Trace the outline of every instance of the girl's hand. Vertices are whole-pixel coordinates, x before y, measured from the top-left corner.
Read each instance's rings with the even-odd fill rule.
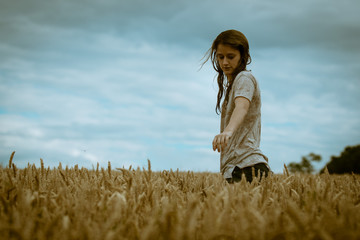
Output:
[[[212,143],[214,152],[215,151],[217,150],[219,152],[223,151],[226,147],[228,143],[228,142],[231,137],[233,133],[234,132],[229,131],[223,132],[215,136],[213,141]]]
[[[213,149],[215,152],[216,148],[219,152],[225,150],[229,140],[232,136],[234,131],[236,131],[243,121],[248,110],[250,105],[250,100],[244,97],[236,97],[234,101],[235,101],[235,107],[231,115],[230,120],[228,124],[222,133],[215,136],[213,142]]]

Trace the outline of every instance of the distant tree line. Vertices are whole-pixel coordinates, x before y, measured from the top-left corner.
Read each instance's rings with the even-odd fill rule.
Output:
[[[356,145],[354,146],[348,146],[341,152],[340,156],[331,156],[330,162],[327,163],[320,171],[320,173],[323,173],[327,167],[328,172],[334,174],[338,174],[351,173],[360,174],[360,145]],[[290,172],[295,173],[295,172],[310,173],[314,172],[314,168],[311,162],[321,162],[322,158],[319,154],[311,153],[306,156],[302,156],[301,162],[298,163],[294,162],[289,163],[287,166]]]

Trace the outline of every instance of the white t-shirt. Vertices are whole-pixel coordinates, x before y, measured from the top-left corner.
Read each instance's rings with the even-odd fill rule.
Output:
[[[259,148],[260,144],[261,128],[261,100],[259,87],[257,81],[250,71],[242,71],[235,78],[231,89],[229,93],[229,97],[227,102],[224,102],[222,106],[220,131],[223,132],[230,120],[230,118],[235,107],[235,98],[240,96],[246,98],[251,102],[247,113],[242,123],[239,127],[233,134],[228,143],[228,146],[221,152],[220,159],[220,169],[224,178],[231,178],[233,169],[237,166],[241,169],[242,168],[249,167],[259,163],[264,163],[270,169],[267,163],[268,159],[261,151]]]

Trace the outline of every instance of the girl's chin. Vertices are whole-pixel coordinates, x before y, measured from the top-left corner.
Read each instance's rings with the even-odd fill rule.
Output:
[[[232,75],[232,71],[224,71],[224,73],[227,77]]]

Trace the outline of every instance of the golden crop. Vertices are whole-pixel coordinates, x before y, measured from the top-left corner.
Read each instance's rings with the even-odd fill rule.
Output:
[[[7,167],[0,167],[0,239],[143,239],[301,239],[360,239],[360,175],[331,175],[327,173],[320,175],[291,175],[285,170],[284,174],[274,174],[260,182],[256,178],[251,184],[244,181],[229,186],[218,173],[169,171],[153,172],[149,163],[148,169],[112,169],[109,162],[107,170],[97,166],[96,170],[81,169],[76,165],[71,168],[59,166],[53,169],[45,168],[42,159],[40,169],[30,164],[24,169],[18,169],[12,162],[12,156]]]

